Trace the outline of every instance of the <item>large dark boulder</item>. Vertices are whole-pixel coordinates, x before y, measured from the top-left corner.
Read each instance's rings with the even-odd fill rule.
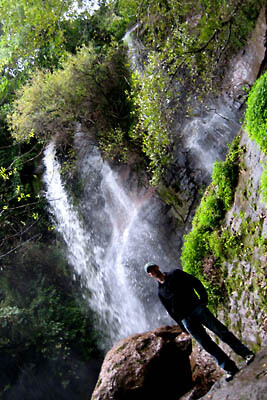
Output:
[[[176,400],[188,391],[192,386],[192,377],[189,356],[192,349],[190,336],[180,330],[177,326],[173,327],[165,326],[154,331],[138,334],[122,340],[111,349],[107,354],[103,364],[95,390],[92,396],[92,400],[138,400],[147,399],[160,400],[165,399],[172,400]]]

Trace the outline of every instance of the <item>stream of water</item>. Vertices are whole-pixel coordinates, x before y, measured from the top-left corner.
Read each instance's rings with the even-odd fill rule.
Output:
[[[128,194],[123,187],[119,177],[101,157],[99,150],[95,147],[86,146],[85,141],[81,137],[77,139],[81,146],[77,150],[81,162],[80,174],[84,187],[79,206],[74,207],[72,198],[68,195],[63,183],[60,172],[61,166],[56,156],[56,151],[54,143],[50,143],[45,152],[44,160],[45,172],[43,177],[46,187],[46,196],[50,206],[50,211],[57,230],[61,235],[67,246],[68,260],[76,272],[82,279],[89,293],[88,300],[89,307],[98,315],[99,322],[97,328],[103,333],[103,347],[107,348],[120,339],[134,333],[146,331],[169,322],[166,312],[161,307],[157,298],[157,290],[154,282],[144,274],[143,267],[144,263],[151,259],[166,266],[175,255],[167,236],[164,244],[160,237],[162,228],[159,222],[158,210],[159,206],[151,201],[151,194],[141,195],[136,193]]]

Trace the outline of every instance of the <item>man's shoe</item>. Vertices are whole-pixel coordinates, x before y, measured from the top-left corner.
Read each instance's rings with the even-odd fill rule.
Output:
[[[228,371],[226,375],[225,380],[226,381],[228,382],[232,380],[236,373],[239,371],[237,367],[236,369],[231,370],[233,371]]]
[[[245,357],[246,364],[248,365],[254,360],[255,356],[253,353],[250,354]]]

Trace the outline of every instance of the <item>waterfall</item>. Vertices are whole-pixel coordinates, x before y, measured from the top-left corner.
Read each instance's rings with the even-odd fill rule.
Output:
[[[128,46],[128,54],[131,65],[131,69],[141,75],[144,73],[144,60],[146,56],[147,51],[146,51],[145,47],[140,40],[131,33],[134,33],[139,28],[139,24],[137,22],[132,28],[127,31],[122,40],[123,40],[124,44]]]
[[[146,276],[143,269],[144,263],[153,259],[161,265],[168,265],[170,261],[177,258],[176,250],[171,248],[172,244],[167,236],[164,244],[161,235],[166,233],[162,230],[159,212],[160,205],[151,198],[151,194],[127,193],[120,182],[120,178],[102,158],[97,147],[91,145],[81,134],[76,134],[76,148],[80,164],[79,171],[84,187],[78,206],[74,207],[72,199],[67,193],[61,178],[60,171],[61,167],[56,155],[55,143],[50,143],[46,149],[44,157],[45,172],[43,177],[46,187],[46,196],[50,206],[50,211],[57,230],[62,236],[67,246],[68,258],[76,273],[82,277],[85,286],[89,291],[88,301],[89,307],[97,314],[99,319],[97,328],[103,335],[103,347],[107,348],[119,339],[134,333],[146,331],[156,327],[161,324],[170,322],[166,313],[160,306],[157,296],[155,282]],[[166,228],[170,232],[170,227]]]
[[[55,145],[52,141],[47,147],[45,151],[44,162],[46,169],[43,178],[46,185],[46,197],[50,205],[50,209],[55,224],[58,231],[62,236],[68,248],[68,258],[78,274],[85,280],[85,283],[91,294],[90,303],[93,309],[100,312],[106,312],[106,303],[104,299],[103,280],[101,276],[101,270],[97,270],[91,250],[90,238],[85,230],[77,212],[71,202],[63,185],[60,172],[61,167],[56,157],[56,150]]]

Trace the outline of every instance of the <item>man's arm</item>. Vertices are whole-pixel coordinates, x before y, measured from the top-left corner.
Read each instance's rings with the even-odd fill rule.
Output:
[[[179,284],[179,280],[181,280],[181,275],[182,275],[184,280],[187,281],[194,290],[198,296],[202,304],[207,305],[208,301],[208,296],[205,288],[199,279],[198,279],[194,276],[182,270],[175,270],[175,279],[177,283],[177,287]]]
[[[190,275],[190,279],[192,283],[192,285],[195,290],[199,296],[200,300],[202,304],[207,305],[208,301],[208,297],[207,292],[205,288],[199,279],[198,279],[192,275],[188,274],[189,277]]]

